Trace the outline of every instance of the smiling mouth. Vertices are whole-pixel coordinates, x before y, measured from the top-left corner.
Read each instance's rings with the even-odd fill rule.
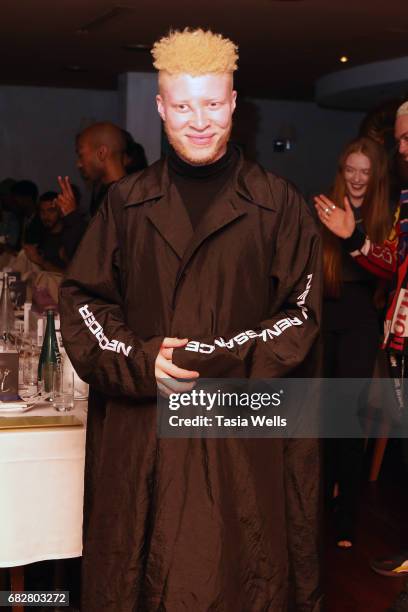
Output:
[[[212,140],[214,136],[213,134],[209,135],[205,135],[207,136],[199,135],[201,136],[191,135],[187,135],[188,140],[192,143],[199,146],[206,146],[211,143]]]

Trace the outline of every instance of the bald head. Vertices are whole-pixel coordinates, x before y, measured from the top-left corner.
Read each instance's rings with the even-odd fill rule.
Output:
[[[77,153],[77,165],[84,179],[94,182],[110,183],[124,176],[125,172],[123,161],[126,148],[126,143],[124,135],[121,129],[117,126],[108,122],[100,122],[92,125],[83,130],[77,137],[76,145]]]
[[[87,141],[95,148],[103,146],[107,147],[112,154],[123,154],[126,146],[125,139],[122,130],[117,126],[112,123],[106,122],[99,122],[92,125],[85,129],[79,134],[78,139],[82,141]]]

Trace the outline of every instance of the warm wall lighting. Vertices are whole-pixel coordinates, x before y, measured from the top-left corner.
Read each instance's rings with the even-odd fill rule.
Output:
[[[350,59],[346,56],[344,55],[340,57],[340,62],[343,63],[347,63],[349,60]]]

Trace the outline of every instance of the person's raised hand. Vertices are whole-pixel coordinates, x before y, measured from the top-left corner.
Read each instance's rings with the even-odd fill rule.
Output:
[[[172,338],[164,338],[155,362],[155,376],[157,385],[160,392],[163,396],[167,397],[172,393],[181,393],[190,391],[195,386],[196,380],[199,376],[198,372],[184,369],[177,366],[172,362],[173,350],[184,346],[188,343],[188,339]],[[184,379],[193,380],[191,382],[180,381],[176,379]]]
[[[63,177],[58,175],[58,181],[61,191],[61,192],[57,197],[55,201],[61,212],[64,217],[77,209],[77,204],[76,199],[71,186],[69,177],[67,176]]]
[[[347,196],[344,199],[344,210],[335,205],[327,196],[322,194],[314,198],[315,207],[320,220],[329,230],[337,236],[344,239],[349,237],[353,234],[355,227],[355,217]]]

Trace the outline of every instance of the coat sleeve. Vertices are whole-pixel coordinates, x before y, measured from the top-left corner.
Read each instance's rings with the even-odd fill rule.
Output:
[[[75,210],[64,217],[63,218],[63,222],[64,230],[61,235],[63,250],[68,261],[71,261],[76,250],[83,236],[86,229],[86,223],[82,216],[77,209]]]
[[[380,244],[373,243],[368,236],[364,235],[356,228],[351,237],[344,240],[344,245],[347,251],[360,266],[364,268],[369,272],[380,278],[387,280],[392,280],[397,268],[397,254],[398,240],[395,232],[393,237]]]
[[[401,238],[401,206],[408,201],[408,191],[401,191],[401,198],[395,213],[393,226],[390,234],[386,240],[380,244],[373,243],[368,236],[364,234],[356,227],[350,238],[344,239],[343,244],[345,248],[358,264],[376,276],[386,280],[395,280],[398,264],[398,260],[399,242]]]
[[[265,378],[285,376],[304,361],[319,332],[321,301],[322,270],[320,236],[315,222],[305,203],[294,188],[289,188],[282,203],[281,218],[275,244],[271,244],[272,260],[269,277],[270,295],[268,310],[263,320],[253,322],[251,327],[237,331],[229,337],[203,338],[191,338],[186,347],[173,350],[173,362],[180,367],[198,371],[201,377],[236,377]]]
[[[75,369],[81,378],[105,394],[125,396],[142,399],[156,396],[156,385],[154,373],[154,363],[162,341],[162,337],[140,338],[127,326],[122,302],[119,243],[116,220],[111,206],[116,192],[114,187],[89,226],[77,250],[60,290],[61,331],[64,345]]]

